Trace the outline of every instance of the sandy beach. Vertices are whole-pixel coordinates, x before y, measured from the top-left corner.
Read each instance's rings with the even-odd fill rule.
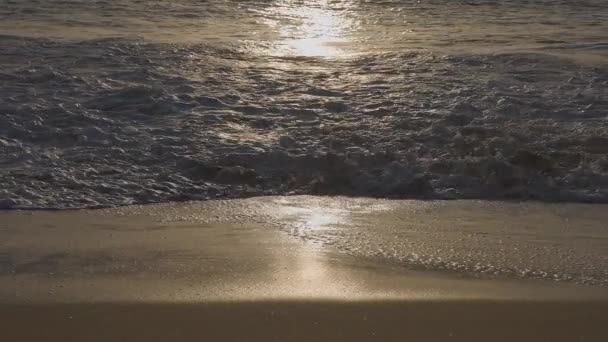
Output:
[[[0,313],[4,337],[12,341],[208,341],[419,341],[605,341],[608,336],[605,314],[608,308],[605,302],[532,303],[528,302],[466,302],[460,301],[438,302],[385,302],[381,301],[367,302],[305,301],[257,302],[253,301],[187,304],[148,304],[56,305],[48,306],[36,305],[4,306]]]
[[[381,258],[348,253],[329,241],[325,244],[302,234],[302,230],[345,230],[362,234],[373,225],[379,237],[391,219],[408,212],[411,218],[428,216],[428,204],[415,201],[384,201],[302,196],[129,207],[101,210],[57,211],[13,211],[0,213],[0,318],[3,334],[13,341],[104,341],[247,340],[262,341],[347,340],[486,341],[605,341],[608,336],[608,289],[603,286],[580,285],[573,281],[553,281],[442,270],[425,270]],[[544,219],[556,226],[554,215],[567,213],[568,205],[557,206],[528,204],[519,208],[507,203],[492,211],[474,201],[438,203],[442,212],[457,218],[457,211],[475,206],[501,220],[500,210],[525,212],[531,218],[526,229],[530,231]],[[587,250],[606,248],[603,236],[606,229],[599,224],[590,236],[596,244],[588,243],[581,233],[575,241],[569,238],[562,241],[562,248],[577,248],[576,243],[587,243]],[[590,206],[585,218],[561,217],[575,226],[592,231],[594,211],[602,223],[602,206]],[[327,216],[339,205],[350,210],[351,215],[336,221]],[[303,225],[303,215],[293,215],[294,208],[309,209],[316,213]],[[435,221],[426,220],[430,234],[433,226],[440,226],[441,216],[434,215]],[[488,218],[478,222],[489,233],[494,232]],[[300,227],[297,233],[287,227]],[[380,204],[393,206],[389,211]]]

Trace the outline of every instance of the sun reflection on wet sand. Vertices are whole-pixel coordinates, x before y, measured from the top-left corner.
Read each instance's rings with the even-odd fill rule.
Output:
[[[340,9],[332,8],[329,1],[282,1],[279,5],[268,10],[268,19],[266,23],[279,34],[279,39],[271,51],[272,55],[287,56],[333,57],[346,53],[340,46],[348,42],[348,33],[354,26],[354,21],[343,14],[348,6],[348,2],[340,3]]]
[[[339,225],[348,223],[349,219],[349,212],[345,210],[335,208],[311,207],[287,206],[280,208],[279,216],[281,216],[285,219],[289,219],[292,221],[290,232],[292,236],[306,237],[309,232],[314,231],[330,231],[339,229]]]

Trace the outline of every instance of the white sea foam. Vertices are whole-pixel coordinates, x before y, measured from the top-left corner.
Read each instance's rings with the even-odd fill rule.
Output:
[[[376,259],[416,269],[446,271],[477,276],[531,278],[591,285],[608,286],[608,267],[606,214],[601,205],[574,204],[512,203],[484,201],[397,201],[389,200],[305,197],[269,198],[269,204],[251,211],[269,214],[282,229],[296,238],[355,256]],[[252,200],[243,203],[259,204]]]

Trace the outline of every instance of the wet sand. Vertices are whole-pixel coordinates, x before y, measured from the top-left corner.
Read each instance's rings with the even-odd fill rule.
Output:
[[[0,315],[4,339],[8,341],[266,341],[534,341],[605,341],[608,337],[606,313],[608,309],[606,302],[573,303],[486,302],[454,301],[446,302],[388,301],[359,302],[312,301],[241,302],[225,302],[186,304],[157,304],[37,305],[3,306]]]
[[[289,232],[285,227],[301,225],[298,216],[262,215],[262,209],[279,212],[283,201],[299,200],[304,208],[316,198],[296,197],[176,204],[89,211],[29,212],[0,212],[0,326],[3,336],[12,341],[135,341],[217,340],[290,341],[318,340],[513,341],[605,341],[608,337],[608,291],[605,287],[580,285],[568,282],[479,277],[451,272],[417,271],[399,264],[349,254]],[[368,213],[358,212],[381,229],[383,222],[374,210]],[[352,219],[348,229],[356,229],[360,221]],[[398,212],[406,210],[405,204],[395,201]],[[546,214],[539,205],[536,218]],[[573,226],[583,221],[570,216]],[[353,199],[325,199],[349,203]],[[321,217],[315,217],[317,225],[323,224]],[[465,205],[448,201],[447,206]]]

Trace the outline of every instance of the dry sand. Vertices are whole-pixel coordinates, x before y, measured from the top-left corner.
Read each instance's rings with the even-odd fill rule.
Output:
[[[314,198],[273,198],[135,207],[93,211],[30,212],[0,212],[0,326],[3,341],[221,341],[387,340],[403,341],[608,341],[608,291],[606,287],[577,285],[573,283],[503,278],[498,279],[478,278],[460,274],[416,271],[401,265],[344,253],[277,228],[300,224],[298,216],[262,215],[261,210],[281,211],[280,203],[297,200],[304,206],[314,202]],[[371,210],[369,217],[381,230],[382,222]],[[539,204],[536,218],[546,214]],[[394,202],[402,212],[407,206]],[[450,201],[447,206],[464,205]],[[345,202],[357,200],[333,199]]]

